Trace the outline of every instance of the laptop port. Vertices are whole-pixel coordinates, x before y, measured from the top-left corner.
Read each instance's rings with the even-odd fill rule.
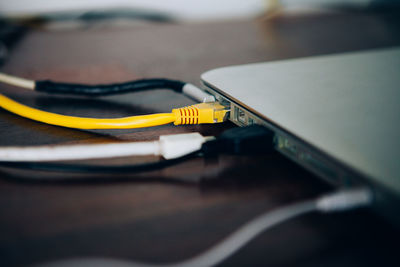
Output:
[[[235,118],[237,122],[242,123],[240,124],[246,125],[246,116],[245,112],[241,109],[237,107],[235,107],[235,112],[236,118]]]

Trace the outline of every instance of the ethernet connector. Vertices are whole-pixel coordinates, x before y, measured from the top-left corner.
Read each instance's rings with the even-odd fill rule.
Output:
[[[219,123],[227,120],[229,113],[229,109],[223,105],[218,102],[213,102],[211,103],[202,103],[182,108],[172,110],[172,113],[176,116],[175,125],[188,124],[216,123]]]

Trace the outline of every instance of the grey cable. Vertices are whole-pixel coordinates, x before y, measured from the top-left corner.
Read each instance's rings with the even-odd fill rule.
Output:
[[[252,220],[241,227],[222,241],[199,255],[181,262],[169,264],[151,264],[102,258],[90,258],[70,259],[52,262],[37,266],[52,267],[146,267],[199,267],[214,266],[224,261],[245,245],[264,231],[295,217],[314,211],[329,212],[341,211],[368,205],[372,202],[372,195],[371,191],[365,188],[345,190],[315,199],[294,204],[265,213]]]

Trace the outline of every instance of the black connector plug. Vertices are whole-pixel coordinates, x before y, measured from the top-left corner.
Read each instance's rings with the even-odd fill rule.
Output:
[[[245,154],[262,154],[271,152],[274,148],[273,142],[274,132],[260,125],[252,125],[252,126],[232,128],[224,132],[219,136],[215,140],[207,142],[202,145],[202,151],[205,155],[209,155],[221,153],[234,154],[238,155]]]

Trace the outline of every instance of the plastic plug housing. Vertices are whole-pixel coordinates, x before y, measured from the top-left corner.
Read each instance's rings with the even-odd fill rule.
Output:
[[[227,119],[229,110],[218,102],[212,102],[210,103],[203,103],[197,104],[190,106],[177,109],[173,109],[172,112],[175,115],[176,119],[174,123],[175,125],[190,124],[216,123],[224,122]]]
[[[188,154],[192,152],[199,151],[201,148],[203,143],[210,139],[209,137],[205,137],[200,134],[196,132],[194,133],[180,134],[170,135],[166,135],[160,136],[159,140],[160,154],[166,159],[171,159],[180,157]]]
[[[228,130],[224,132],[219,136],[215,140],[207,142],[203,144],[202,149],[203,153],[208,154],[228,153],[229,154],[260,154],[269,153],[274,150],[273,140],[274,132],[260,125],[250,125],[252,126],[233,128]]]

